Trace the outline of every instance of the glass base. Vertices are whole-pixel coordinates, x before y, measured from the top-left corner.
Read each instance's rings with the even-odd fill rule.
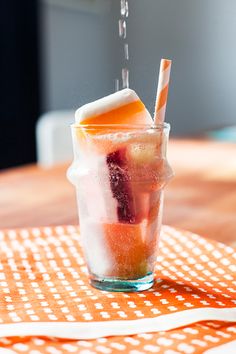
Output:
[[[134,292],[143,291],[148,289],[152,287],[154,283],[154,277],[153,273],[149,273],[145,277],[139,278],[141,279],[128,280],[113,278],[101,278],[94,276],[93,275],[90,279],[90,284],[94,287],[101,290],[105,291],[122,292]]]

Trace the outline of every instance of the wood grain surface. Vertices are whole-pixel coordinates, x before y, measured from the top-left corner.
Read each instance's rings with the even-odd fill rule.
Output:
[[[236,144],[191,140],[172,140],[169,145],[169,161],[175,172],[175,176],[166,188],[165,199],[164,218],[163,222],[169,225],[189,230],[210,238],[232,245],[236,245]],[[65,224],[74,224],[78,223],[74,187],[66,180],[66,170],[70,163],[46,169],[34,165],[6,170],[0,173],[0,228],[11,228]]]

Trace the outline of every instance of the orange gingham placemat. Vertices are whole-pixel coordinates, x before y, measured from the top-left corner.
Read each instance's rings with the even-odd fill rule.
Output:
[[[148,318],[193,308],[216,307],[214,308],[236,307],[236,253],[234,249],[217,242],[204,239],[194,234],[164,226],[163,231],[161,253],[157,260],[156,271],[159,279],[153,288],[141,293],[118,293],[102,292],[93,288],[88,284],[86,271],[79,243],[80,238],[77,227],[72,226],[51,228],[10,230],[0,232],[0,287],[1,291],[0,304],[0,336],[2,323],[35,322],[80,321],[85,322]],[[72,353],[90,354],[95,353],[117,353],[122,351],[130,354],[153,353],[175,354],[180,353],[202,353],[211,348],[236,340],[236,325],[223,322],[204,322],[167,332],[151,333],[143,333],[132,336],[118,336],[86,341],[82,340],[73,341],[48,338],[0,338],[0,353],[17,353],[28,353],[32,354],[47,353],[51,354]]]

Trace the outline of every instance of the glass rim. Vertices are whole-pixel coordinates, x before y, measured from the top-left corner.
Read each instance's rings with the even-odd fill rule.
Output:
[[[153,124],[82,124],[74,123],[69,126],[73,129],[80,129],[84,128],[89,130],[102,128],[113,129],[117,129],[121,128],[128,129],[142,129],[146,130],[149,129],[162,130],[166,130],[164,129],[170,130],[170,124],[166,122],[159,124],[157,124],[153,122]]]

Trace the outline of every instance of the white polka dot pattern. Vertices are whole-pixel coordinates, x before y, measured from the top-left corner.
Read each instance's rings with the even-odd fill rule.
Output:
[[[0,231],[0,290],[2,295],[0,299],[0,323],[34,322],[77,321],[87,322],[126,319],[138,319],[166,314],[193,308],[206,307],[236,307],[236,292],[235,265],[236,253],[233,248],[202,238],[197,235],[165,226],[163,230],[160,252],[156,265],[156,283],[152,289],[141,293],[111,293],[94,289],[88,284],[87,273],[80,247],[80,237],[77,228],[73,226],[60,227]],[[133,336],[104,338],[88,341],[65,341],[48,338],[0,338],[0,353],[2,349],[12,353],[28,353],[32,354],[45,353],[53,354],[68,353],[118,353],[122,351],[129,354],[152,353],[174,354],[179,353],[202,353],[208,349],[236,338],[236,326],[223,323],[211,323],[197,324],[177,330],[152,334],[144,333]]]

